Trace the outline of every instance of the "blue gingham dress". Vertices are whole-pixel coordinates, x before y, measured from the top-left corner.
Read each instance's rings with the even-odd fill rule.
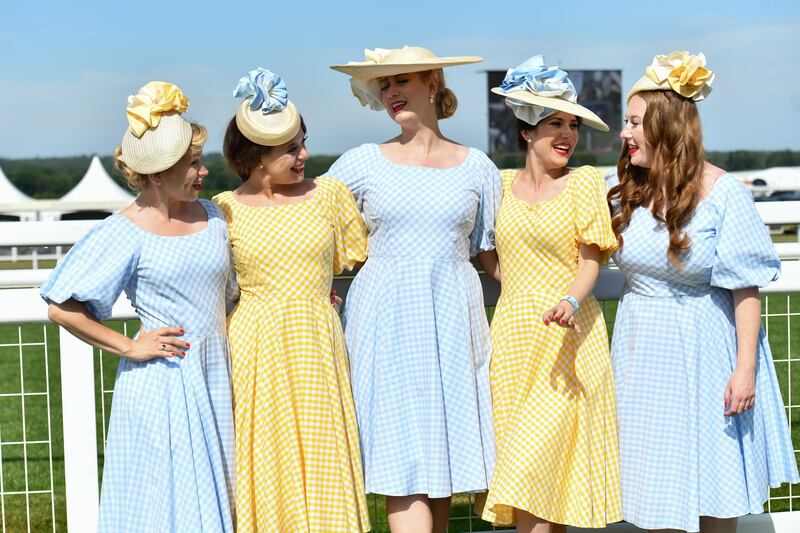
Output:
[[[40,290],[44,300],[61,303],[71,298],[85,303],[90,313],[99,320],[107,319],[118,296],[125,291],[146,330],[169,326],[184,328],[184,339],[190,342],[185,358],[157,358],[144,363],[120,358],[116,377],[103,472],[98,531],[103,532],[232,532],[233,424],[229,362],[225,326],[225,289],[231,269],[226,223],[211,201],[200,200],[208,214],[208,228],[187,236],[160,236],[144,231],[126,217],[115,214],[97,225],[69,251]]]
[[[353,391],[360,434],[367,492],[397,496],[425,494],[436,499],[460,492],[488,490],[495,459],[488,372],[490,352],[489,332],[478,274],[469,259],[480,251],[494,249],[494,224],[501,194],[501,179],[496,166],[481,152],[473,148],[460,166],[444,169],[392,164],[375,144],[366,144],[345,153],[329,170],[329,176],[344,181],[353,193],[369,230],[368,259],[349,290],[344,312],[345,335],[351,366]]]
[[[613,257],[627,281],[617,313],[611,349],[617,387],[623,519],[647,530],[664,528],[699,531],[699,516],[730,517],[762,512],[770,487],[799,480],[783,403],[769,347],[762,328],[758,343],[755,406],[737,417],[725,417],[723,403],[726,384],[738,360],[732,290],[765,285],[778,277],[781,264],[747,189],[731,175],[723,175],[700,205],[686,228],[693,244],[681,270],[667,261],[668,231],[659,226],[649,211],[640,207],[633,212],[629,227],[623,232],[624,245]]]

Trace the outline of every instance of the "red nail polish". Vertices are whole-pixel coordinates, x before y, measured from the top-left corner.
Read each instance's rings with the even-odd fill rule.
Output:
[[[188,348],[190,347],[190,343],[188,341],[186,344],[187,349]]]
[[[180,329],[180,333],[182,334],[186,331],[184,329]]]
[[[186,354],[186,352],[182,352],[184,351],[181,352],[184,357]]]

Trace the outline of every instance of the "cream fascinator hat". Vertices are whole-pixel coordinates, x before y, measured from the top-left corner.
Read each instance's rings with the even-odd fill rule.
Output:
[[[139,174],[146,175],[163,171],[171,167],[181,159],[191,145],[192,133],[191,125],[180,115],[188,110],[189,100],[178,87],[169,82],[152,81],[142,87],[136,95],[129,96],[127,103],[127,116],[129,127],[125,132],[122,139],[120,160],[129,168]]]
[[[301,126],[300,115],[293,103],[288,100],[288,93],[285,83],[280,77],[268,70],[259,67],[240,79],[233,93],[234,97],[245,98],[237,110],[235,118],[237,127],[247,139],[257,144],[265,146],[276,146],[286,143],[296,136]]]
[[[636,82],[629,92],[627,97],[628,101],[634,94],[644,91],[673,91],[696,102],[703,100],[711,91],[715,75],[712,71],[706,68],[706,60],[704,54],[691,55],[686,51],[675,51],[667,55],[656,55],[652,63],[646,70],[645,75]]]
[[[331,65],[330,68],[351,75],[351,85],[353,93],[363,106],[368,106],[374,110],[384,109],[381,99],[380,85],[377,78],[414,72],[434,70],[446,67],[475,63],[483,61],[483,57],[475,56],[460,56],[438,57],[431,51],[422,47],[405,46],[399,49],[385,49],[377,48],[373,50],[365,49],[364,53],[366,61],[352,61],[346,64]]]
[[[500,87],[491,88],[492,92],[506,98],[506,104],[519,119],[533,126],[546,117],[558,111],[565,112],[582,118],[586,125],[604,132],[610,131],[608,126],[593,112],[577,103],[577,95],[573,83],[569,80],[567,72],[556,67],[546,66],[543,55],[536,55],[515,68],[509,69]]]

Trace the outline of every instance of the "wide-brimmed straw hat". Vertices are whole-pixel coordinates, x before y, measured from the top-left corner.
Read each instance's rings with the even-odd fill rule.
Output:
[[[300,115],[295,105],[289,100],[286,85],[280,77],[268,70],[258,67],[240,79],[234,91],[234,97],[245,98],[237,109],[235,120],[238,128],[245,137],[254,143],[265,146],[277,146],[290,141],[296,136],[301,127]]]
[[[628,100],[638,92],[647,91],[673,91],[684,97],[697,102],[702,100],[711,92],[715,74],[706,67],[706,60],[703,52],[693,56],[686,51],[675,51],[667,55],[656,55],[651,65],[647,67],[646,72],[634,85],[629,92],[627,98]]]
[[[188,110],[189,101],[182,91],[170,82],[152,81],[142,87],[136,95],[129,96],[127,104],[127,117],[129,125],[123,136],[119,158],[128,168],[141,175],[154,174],[168,169],[177,163],[190,147],[192,136],[191,125],[180,115]]]
[[[380,110],[384,109],[381,99],[381,93],[378,78],[408,73],[434,70],[454,66],[481,62],[484,58],[477,56],[453,56],[439,57],[427,48],[406,45],[402,48],[396,49],[364,49],[365,61],[352,61],[346,64],[336,65],[331,65],[330,68],[351,75],[350,81],[352,93],[362,105],[367,106],[374,110]]]
[[[559,110],[582,118],[586,125],[605,132],[610,130],[602,119],[590,110],[578,104],[576,91],[566,72],[557,67],[547,66],[542,55],[536,55],[514,69],[509,69],[500,87],[491,88],[492,92],[506,98],[506,103],[519,119],[534,126],[544,118]]]
[[[330,68],[358,78],[367,79],[377,78],[407,73],[431,70],[453,66],[475,63],[483,61],[483,57],[475,56],[455,56],[439,57],[427,48],[406,45],[402,48],[396,49],[384,49],[378,48],[374,50],[364,49],[365,61],[352,61],[346,64],[331,65]]]

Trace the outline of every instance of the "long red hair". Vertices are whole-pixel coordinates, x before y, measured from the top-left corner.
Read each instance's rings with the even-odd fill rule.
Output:
[[[617,166],[619,183],[608,192],[609,203],[613,206],[612,226],[621,248],[623,244],[622,232],[628,227],[634,209],[641,206],[650,209],[656,219],[669,230],[668,258],[675,266],[682,266],[682,258],[692,245],[684,229],[691,219],[701,198],[704,166],[704,154],[700,117],[694,102],[671,91],[643,91],[636,94],[645,100],[647,106],[643,122],[644,134],[652,160],[650,169],[631,165],[627,145],[623,147]]]

